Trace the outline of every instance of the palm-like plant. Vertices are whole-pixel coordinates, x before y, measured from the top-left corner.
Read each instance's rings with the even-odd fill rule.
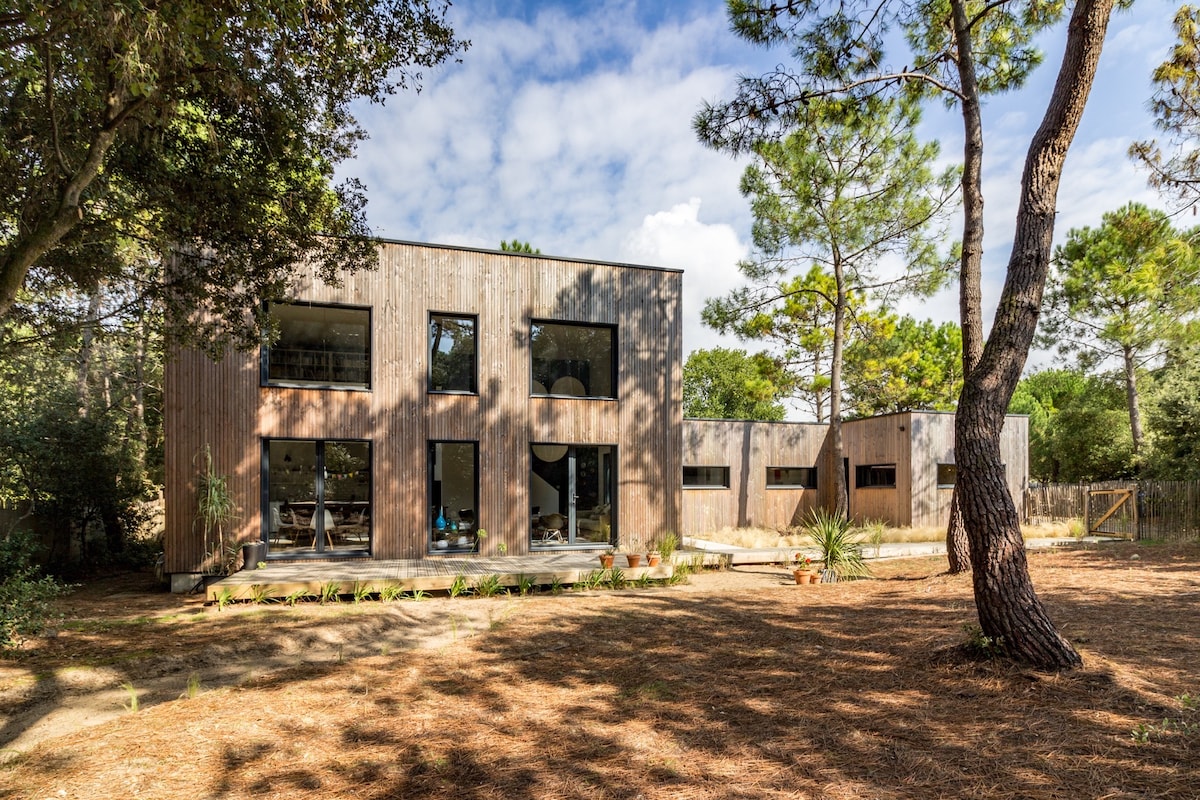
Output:
[[[823,562],[824,568],[834,570],[839,579],[853,579],[869,577],[870,571],[863,558],[859,536],[853,532],[849,521],[840,516],[820,509],[815,509],[803,526],[805,534],[819,551],[819,559]]]

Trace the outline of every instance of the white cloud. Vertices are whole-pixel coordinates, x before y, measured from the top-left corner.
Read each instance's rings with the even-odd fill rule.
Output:
[[[686,203],[677,204],[668,210],[647,215],[638,228],[628,233],[621,248],[621,261],[684,269],[683,296],[684,356],[694,350],[721,346],[736,347],[741,345],[732,337],[723,336],[704,326],[700,318],[705,301],[709,298],[724,295],[739,284],[738,262],[749,255],[749,247],[741,242],[736,231],[728,224],[700,222],[699,215],[702,201],[695,196]]]

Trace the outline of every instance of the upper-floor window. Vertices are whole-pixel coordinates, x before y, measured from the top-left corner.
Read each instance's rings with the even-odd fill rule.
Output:
[[[268,310],[272,327],[277,337],[264,351],[265,382],[273,384],[340,387],[365,389],[370,387],[371,339],[371,311],[366,308],[298,303],[272,303]]]
[[[476,317],[438,314],[431,314],[429,326],[430,378],[430,390],[436,392],[456,392],[477,393]]]
[[[616,328],[612,326],[565,323],[535,322],[531,326],[531,394],[537,395],[609,398],[616,398]]]
[[[856,487],[861,488],[896,488],[896,464],[881,464],[879,465],[856,465]]]
[[[730,468],[726,466],[683,466],[683,488],[730,488]]]
[[[936,472],[937,487],[942,488],[950,488],[955,486],[957,477],[957,468],[955,464],[939,463],[938,462]]]
[[[766,487],[771,488],[817,488],[817,467],[773,467],[767,466],[766,471]]]

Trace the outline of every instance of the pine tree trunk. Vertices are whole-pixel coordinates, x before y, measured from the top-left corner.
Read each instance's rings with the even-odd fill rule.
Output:
[[[848,489],[844,472],[840,467],[843,461],[843,446],[841,413],[842,387],[841,381],[845,331],[845,317],[847,298],[844,275],[840,261],[835,256],[834,265],[837,294],[834,311],[834,325],[830,379],[830,417],[834,470],[835,502],[835,515],[843,519],[848,518]]]
[[[1125,346],[1123,354],[1125,382],[1126,386],[1127,404],[1130,421],[1133,452],[1136,457],[1140,453],[1144,437],[1140,414],[1139,398],[1136,383],[1136,365],[1133,350]]]
[[[963,197],[963,239],[959,281],[960,297],[960,317],[963,345],[963,373],[965,379],[979,362],[983,348],[981,268],[984,229],[982,179],[983,132],[980,101],[968,20],[964,0],[950,0],[957,56],[956,62],[962,95],[961,106],[964,128],[964,164],[961,184]],[[952,492],[951,507],[946,539],[949,574],[959,574],[970,570],[968,534],[962,516],[957,485]]]
[[[970,543],[975,598],[983,634],[1001,642],[1011,657],[1049,670],[1080,667],[1081,657],[1057,631],[1035,592],[1028,571],[1017,511],[1007,488],[999,444],[1005,414],[1034,338],[1051,254],[1057,192],[1067,151],[1078,127],[1096,70],[1114,0],[1080,0],[1072,12],[1062,64],[1043,120],[1030,145],[1023,174],[1013,246],[1006,279],[990,335],[978,365],[967,375],[956,421],[956,456],[960,504]]]

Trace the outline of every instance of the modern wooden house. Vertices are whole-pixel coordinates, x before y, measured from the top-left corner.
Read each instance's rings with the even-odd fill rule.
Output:
[[[727,527],[781,528],[799,523],[812,508],[833,506],[832,460],[826,424],[778,423],[686,419],[683,424],[683,534],[697,536]],[[847,477],[850,515],[855,521],[881,520],[893,526],[938,527],[948,524],[950,499],[956,478],[954,455],[954,417],[953,413],[914,411],[843,422],[843,469]],[[1028,417],[1008,415],[1000,442],[1011,495],[1019,499],[1028,483]]]
[[[379,270],[349,275],[341,287],[325,285],[311,275],[297,280],[287,301],[267,307],[277,336],[259,352],[229,355],[217,363],[194,351],[175,352],[166,369],[166,567],[176,588],[190,586],[217,558],[194,523],[198,457],[208,447],[216,470],[226,476],[240,512],[234,535],[238,543],[265,542],[267,559],[435,558],[475,552],[516,554],[625,545],[643,547],[656,535],[681,528],[681,271],[401,242],[382,242]]]
[[[348,276],[342,286],[326,285],[312,275],[298,277],[287,300],[267,305],[274,336],[255,353],[232,353],[217,363],[190,349],[172,354],[165,375],[166,493],[165,565],[175,590],[186,591],[224,558],[195,523],[196,490],[205,452],[227,481],[239,513],[230,538],[236,545],[253,544],[273,560],[435,559],[474,554],[534,554],[624,546],[639,549],[666,531],[699,536],[728,526],[785,527],[800,522],[810,509],[834,503],[827,425],[682,419],[682,273],[678,270],[399,242],[381,242],[379,270]],[[844,422],[844,461],[853,518],[920,527],[945,525],[954,481],[953,414],[908,412]],[[1010,415],[1002,444],[1012,494],[1018,497],[1028,481],[1028,419]]]

